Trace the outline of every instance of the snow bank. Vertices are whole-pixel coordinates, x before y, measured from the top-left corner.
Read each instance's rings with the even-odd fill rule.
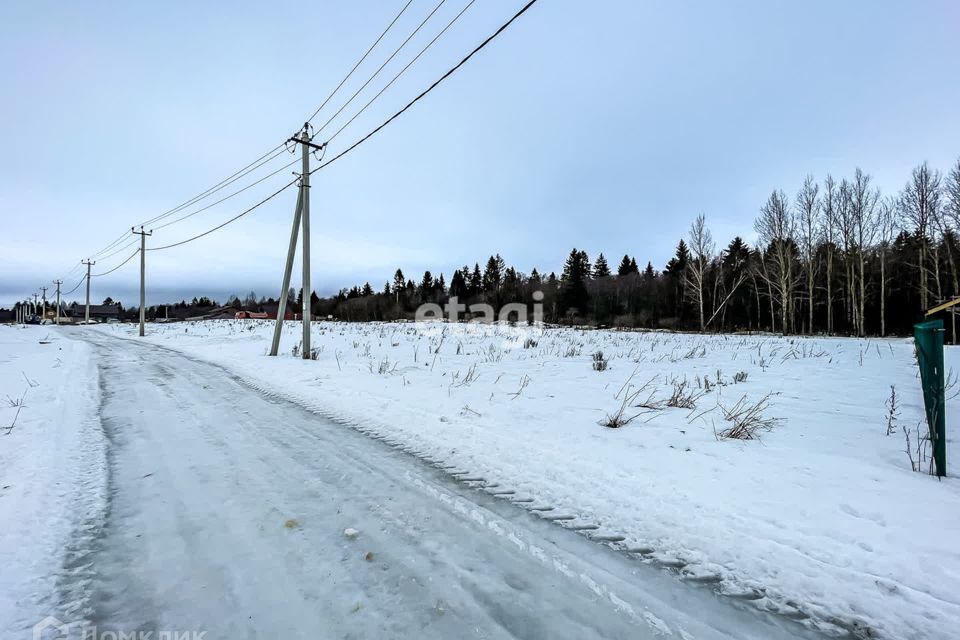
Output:
[[[33,625],[49,615],[73,616],[85,613],[86,584],[92,572],[88,557],[103,521],[106,492],[105,449],[97,416],[98,376],[89,345],[69,339],[56,328],[0,326],[0,519],[0,638],[27,638]]]
[[[313,330],[317,361],[291,357],[300,332],[299,324],[286,323],[281,358],[265,358],[272,330],[271,323],[247,320],[149,326],[147,339],[221,365],[257,387],[299,401],[318,412],[377,431],[434,457],[627,537],[626,547],[648,549],[647,559],[676,567],[685,578],[718,583],[719,590],[804,620],[823,630],[858,630],[866,637],[937,638],[960,623],[960,549],[960,483],[912,472],[905,450],[904,427],[914,441],[924,411],[911,341],[686,335],[471,325],[318,323]],[[752,442],[716,438],[728,424],[723,413],[738,402],[755,403],[771,393],[764,417],[779,420]],[[621,405],[624,394],[642,390],[631,403],[660,408],[626,407],[625,417],[637,417],[618,430],[601,426]],[[662,406],[681,382],[696,395],[691,409]],[[888,436],[886,406],[894,384],[899,405],[895,431]],[[99,328],[114,335],[133,336],[136,328],[113,325]],[[604,372],[591,367],[596,351],[610,363]],[[956,350],[948,349],[948,361],[960,366]],[[957,415],[960,403],[948,402],[949,415]]]

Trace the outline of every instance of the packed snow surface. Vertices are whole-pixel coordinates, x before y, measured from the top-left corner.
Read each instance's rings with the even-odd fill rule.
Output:
[[[683,578],[716,583],[719,591],[804,621],[815,628],[897,638],[933,638],[960,624],[960,517],[960,483],[913,471],[906,452],[908,432],[916,463],[927,471],[929,460],[917,461],[918,424],[922,433],[923,407],[912,340],[682,334],[433,323],[314,323],[315,361],[292,355],[301,335],[299,323],[285,323],[280,358],[266,357],[273,324],[249,320],[149,325],[146,340],[219,364],[258,388],[293,399],[315,411],[385,436],[428,456],[576,517],[575,523],[598,524],[604,534],[625,536],[624,548],[643,549],[649,562],[672,568]],[[762,402],[758,412],[764,423],[752,441],[720,438],[733,423],[726,416]],[[954,443],[951,419],[957,411],[951,372],[948,393],[948,457]],[[117,336],[134,336],[136,327],[106,324],[98,329]],[[603,426],[625,405],[620,429]],[[897,395],[892,427],[888,430],[891,390]],[[947,363],[960,365],[954,349],[947,347]],[[593,366],[599,352],[607,366]]]
[[[90,555],[102,524],[106,495],[105,445],[97,416],[98,376],[89,345],[64,338],[57,330],[46,327],[20,327],[0,325],[0,492],[0,638],[29,638],[24,630],[61,607],[70,614],[85,606],[84,600],[91,577]]]
[[[164,348],[89,331],[61,332],[91,345],[99,387],[99,427],[106,440],[108,499],[94,526],[72,527],[66,547],[85,543],[92,553],[64,558],[47,547],[36,548],[21,532],[0,537],[4,550],[26,544],[24,557],[41,560],[34,565],[4,566],[4,578],[56,576],[56,584],[29,593],[49,596],[35,603],[33,597],[20,601],[12,619],[0,618],[1,638],[59,637],[54,629],[66,625],[69,640],[132,638],[265,638],[475,638],[511,640],[516,638],[738,640],[792,640],[817,636],[796,621],[757,610],[743,601],[720,598],[703,585],[684,584],[671,574],[563,528],[495,495],[496,486],[456,479],[438,466],[272,394],[259,392],[218,366]],[[63,472],[14,479],[40,490],[70,479]],[[54,505],[41,524],[84,511],[79,495],[75,503]],[[31,442],[45,443],[34,423]],[[43,365],[43,353],[24,347]],[[46,634],[32,624],[53,624]],[[52,618],[30,618],[34,610]],[[96,532],[91,549],[87,531]]]

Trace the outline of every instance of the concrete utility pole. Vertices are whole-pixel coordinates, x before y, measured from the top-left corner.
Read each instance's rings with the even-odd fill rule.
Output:
[[[38,307],[38,304],[39,294],[35,292],[33,295],[34,299],[32,311],[32,314],[35,315]]]
[[[290,281],[301,219],[303,189],[298,190],[298,197],[293,222],[280,295],[277,311],[277,316],[269,355],[274,356],[278,354],[279,345],[288,299]]]
[[[96,263],[88,259],[88,260],[81,262],[87,267],[86,276],[86,292],[85,315],[85,324],[89,324],[90,320],[90,267]]]
[[[42,303],[41,324],[45,320],[46,308],[46,292],[49,287],[40,287],[43,293],[42,296]]]
[[[302,164],[301,186],[302,192],[302,251],[302,282],[303,289],[302,322],[303,335],[302,354],[303,359],[311,359],[311,330],[312,298],[310,256],[310,220],[309,216],[310,176],[309,160],[311,149],[310,150],[309,124],[305,123],[301,136]]]
[[[303,257],[302,286],[303,303],[302,308],[302,358],[311,359],[311,308],[312,298],[310,258],[309,187],[310,165],[309,161],[310,153],[314,150],[322,150],[325,145],[316,145],[311,142],[309,123],[305,123],[299,138],[292,137],[287,141],[301,144],[302,155],[302,170],[298,198],[288,251],[270,355],[277,356],[283,320],[285,315],[289,286],[296,247],[298,228],[302,226]]]
[[[61,280],[54,280],[53,282],[56,286],[56,301],[55,322],[58,326],[60,323],[60,287],[63,281]]]
[[[142,224],[139,231],[136,231],[135,228],[131,228],[132,233],[141,236],[141,244],[140,253],[141,257],[140,282],[140,311],[139,336],[142,337],[145,335],[144,327],[145,323],[145,237],[152,235],[152,230],[148,232],[144,231]]]

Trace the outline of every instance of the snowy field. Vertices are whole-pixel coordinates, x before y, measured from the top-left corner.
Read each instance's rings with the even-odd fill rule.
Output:
[[[83,606],[81,598],[92,571],[87,557],[98,534],[106,498],[105,445],[97,416],[98,390],[97,370],[89,345],[63,337],[55,328],[0,325],[0,518],[0,638],[25,638],[24,631],[46,616],[59,612],[58,604],[64,601],[66,611]]]
[[[625,538],[616,545],[639,550],[644,560],[676,571],[679,578],[715,583],[718,591],[797,618],[828,632],[855,631],[865,637],[934,638],[960,623],[960,549],[960,484],[912,471],[903,430],[909,430],[914,448],[923,410],[912,340],[821,339],[723,335],[715,336],[528,328],[486,325],[317,323],[313,333],[316,361],[294,357],[301,325],[287,322],[279,359],[266,357],[273,326],[268,322],[245,320],[148,326],[148,340],[221,365],[258,388],[299,401],[320,413],[382,436],[512,493],[504,498],[528,498]],[[722,438],[756,405],[756,440]],[[97,330],[124,337],[135,337],[136,326],[104,325]],[[898,405],[892,434],[888,434],[890,386],[895,386]],[[960,405],[948,400],[948,431]],[[617,429],[602,426],[618,415],[627,423]],[[948,365],[960,366],[953,349],[948,349]],[[607,367],[593,365],[600,351]]]

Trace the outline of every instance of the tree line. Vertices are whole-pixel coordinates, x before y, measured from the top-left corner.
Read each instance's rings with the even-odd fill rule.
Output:
[[[549,322],[716,331],[759,330],[789,333],[880,335],[908,333],[925,310],[960,293],[960,245],[960,160],[943,173],[924,163],[914,168],[901,191],[883,195],[869,174],[858,168],[848,177],[827,176],[819,181],[808,175],[795,195],[776,188],[759,208],[754,224],[757,241],[752,247],[740,236],[718,249],[704,215],[697,216],[669,262],[657,271],[649,261],[641,271],[634,256],[624,255],[614,269],[602,252],[592,261],[585,250],[573,248],[567,256],[561,273],[521,272],[498,255],[455,270],[448,281],[427,271],[415,282],[399,270],[377,291],[369,283],[342,290],[330,298],[312,297],[313,313],[357,321],[409,318],[421,303],[445,303],[452,295],[465,304],[484,302],[496,308],[511,302],[530,303],[533,291],[543,291],[544,318]]]
[[[498,254],[454,270],[449,279],[426,271],[414,281],[397,268],[392,279],[375,290],[368,281],[323,299],[312,291],[309,304],[314,315],[356,321],[410,319],[423,303],[445,304],[452,296],[464,304],[486,303],[497,309],[508,303],[532,304],[534,291],[543,292],[543,315],[546,322],[709,331],[761,331],[855,335],[907,334],[930,306],[960,295],[960,159],[942,173],[924,163],[914,168],[901,190],[883,195],[869,174],[858,168],[848,177],[806,177],[796,194],[775,189],[759,208],[754,224],[756,243],[752,246],[739,236],[717,248],[705,216],[697,216],[677,245],[673,257],[658,271],[649,260],[641,270],[635,257],[626,254],[611,266],[603,252],[591,260],[586,251],[575,247],[567,255],[561,273],[542,273],[535,267],[527,274],[510,265]],[[218,302],[205,298],[148,308],[148,318],[193,313],[219,307]],[[276,299],[259,297],[252,292],[243,299],[232,296],[226,304],[234,309],[276,310]],[[303,311],[303,291],[289,290],[290,311]]]

